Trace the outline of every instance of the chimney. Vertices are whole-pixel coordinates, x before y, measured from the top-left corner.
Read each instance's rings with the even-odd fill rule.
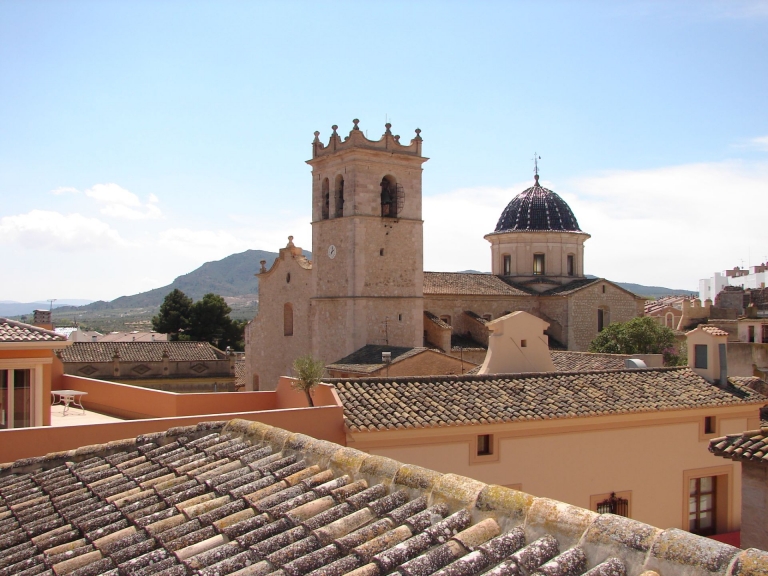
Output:
[[[34,310],[33,321],[33,325],[37,326],[37,327],[49,330],[53,330],[51,315],[51,311],[41,310]]]
[[[727,385],[727,341],[728,333],[712,325],[704,324],[687,333],[688,362],[691,369],[711,383],[723,386]]]

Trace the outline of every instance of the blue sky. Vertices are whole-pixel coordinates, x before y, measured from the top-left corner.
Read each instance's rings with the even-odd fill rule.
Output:
[[[205,262],[250,248],[276,251],[292,233],[300,245],[311,249],[309,157],[314,130],[326,141],[334,123],[345,133],[357,117],[370,138],[379,138],[387,118],[406,141],[421,127],[427,161],[424,172],[425,265],[428,270],[490,269],[490,251],[482,236],[491,230],[507,202],[531,183],[533,151],[540,153],[542,181],[566,199],[590,238],[586,246],[586,272],[612,279],[696,290],[697,280],[723,268],[768,260],[768,105],[768,1],[629,2],[20,2],[5,0],[0,5],[0,245],[5,277],[20,279],[0,286],[0,301],[63,298],[109,299],[161,286]]]

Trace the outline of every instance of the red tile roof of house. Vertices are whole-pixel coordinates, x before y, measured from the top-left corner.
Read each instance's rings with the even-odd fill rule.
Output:
[[[53,331],[45,329],[32,325],[4,318],[0,318],[0,343],[50,342],[63,342],[67,341],[66,336],[58,334]]]

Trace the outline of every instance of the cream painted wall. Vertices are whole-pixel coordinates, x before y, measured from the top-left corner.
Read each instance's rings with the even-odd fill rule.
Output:
[[[590,496],[615,491],[632,491],[631,502],[632,518],[662,528],[676,527],[686,529],[683,522],[684,471],[723,467],[724,462],[707,451],[709,436],[700,436],[701,423],[697,421],[553,434],[498,438],[498,461],[470,464],[470,450],[474,450],[475,436],[439,443],[367,448],[360,442],[349,445],[371,453],[445,472],[460,474],[485,482],[503,485],[522,484],[522,490],[534,495],[552,498],[586,508],[590,508]],[[741,514],[741,473],[739,465],[725,463],[732,468],[732,484],[729,488],[729,529],[739,529]],[[723,418],[719,423],[718,435],[748,429],[747,418]]]

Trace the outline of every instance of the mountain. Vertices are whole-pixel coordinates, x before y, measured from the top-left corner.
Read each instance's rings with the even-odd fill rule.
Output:
[[[618,285],[638,295],[647,297],[656,298],[663,296],[691,296],[689,295],[698,296],[698,292],[688,290],[665,288],[667,287],[649,286],[634,283],[618,282],[613,282]],[[597,276],[586,274],[586,278],[597,278]]]
[[[21,303],[13,301],[0,301],[0,317],[18,316],[30,314],[37,309],[45,309],[50,308],[51,304],[47,301],[41,302],[35,302]],[[54,302],[53,309],[63,308],[61,307],[86,305],[94,301],[85,299],[63,299]]]
[[[61,308],[59,312],[86,312],[116,309],[152,308],[159,307],[166,295],[174,289],[179,289],[194,300],[201,299],[204,294],[211,292],[227,297],[258,295],[258,279],[255,275],[260,269],[260,260],[266,260],[268,269],[277,257],[277,253],[258,250],[248,250],[244,252],[231,255],[220,260],[206,263],[189,273],[178,277],[169,285],[131,296],[122,296],[109,302],[99,301],[80,307]],[[311,260],[311,253],[304,250],[304,255]]]

